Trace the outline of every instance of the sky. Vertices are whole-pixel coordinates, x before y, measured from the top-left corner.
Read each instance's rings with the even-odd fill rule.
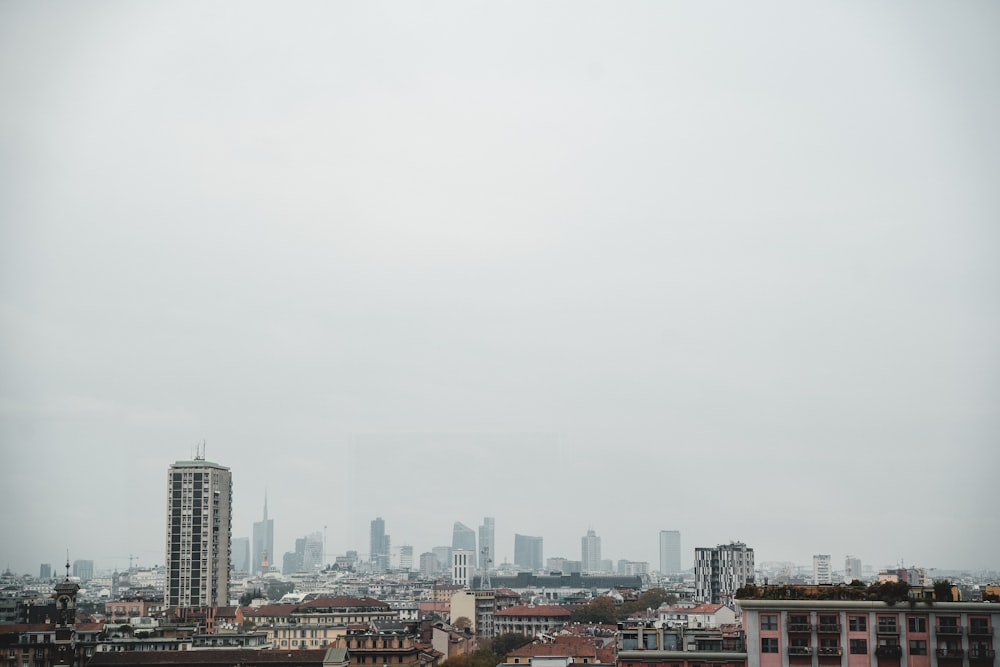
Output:
[[[411,544],[417,554],[451,542],[452,525],[496,517],[497,561],[513,560],[513,533],[544,536],[544,557],[580,558],[580,538],[591,528],[602,537],[603,557],[658,563],[658,531],[681,530],[683,565],[691,566],[694,548],[739,540],[756,549],[756,559],[811,563],[812,554],[855,555],[871,566],[1000,569],[1000,516],[996,502],[1000,406],[1000,7],[995,2],[786,2],[104,2],[100,3],[4,2],[0,13],[0,567],[37,574],[39,563],[92,558],[99,569],[164,562],[167,467],[205,441],[207,458],[234,471],[233,537],[249,536],[267,495],[279,554],[307,533],[325,529],[328,559],[351,548],[367,553],[370,519],[382,516],[393,545]]]

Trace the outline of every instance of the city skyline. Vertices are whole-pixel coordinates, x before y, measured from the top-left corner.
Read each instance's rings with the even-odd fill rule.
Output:
[[[601,535],[603,559],[658,562],[658,530],[680,530],[688,569],[694,548],[745,540],[761,562],[830,554],[836,568],[848,552],[874,568],[905,562],[930,568],[995,568],[1000,546],[1000,514],[993,511],[1000,425],[1000,161],[1000,5],[993,3],[640,3],[554,2],[534,5],[313,3],[206,6],[195,22],[183,4],[0,3],[0,397],[0,504],[0,565],[31,573],[70,554],[103,568],[162,563],[163,469],[200,441],[233,471],[233,533],[252,537],[266,487],[275,567],[301,536],[324,530],[327,556],[368,547],[371,518],[384,517],[393,543],[423,551],[452,543],[452,525],[496,517],[494,562],[512,561],[514,533],[544,538],[544,556],[576,560],[587,529]],[[652,513],[649,527],[635,531],[635,512]]]

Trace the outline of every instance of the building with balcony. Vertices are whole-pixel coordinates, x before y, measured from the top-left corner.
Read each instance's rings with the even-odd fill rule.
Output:
[[[927,602],[891,603],[867,600],[739,599],[748,646],[748,667],[983,667],[995,665],[995,629],[1000,620],[1000,608],[992,604],[960,602]]]

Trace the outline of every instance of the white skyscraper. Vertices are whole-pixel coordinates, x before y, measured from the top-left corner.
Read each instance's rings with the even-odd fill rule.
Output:
[[[681,572],[681,543],[680,532],[675,530],[661,530],[659,534],[660,556],[660,575],[669,575]]]
[[[583,573],[598,572],[603,570],[601,559],[601,538],[597,536],[594,530],[588,530],[586,536],[581,538],[581,565]]]
[[[861,580],[863,576],[862,569],[862,563],[860,559],[853,556],[849,555],[845,557],[845,567],[844,578],[849,583],[856,579]]]
[[[165,596],[164,605],[169,606],[226,606],[229,602],[229,575],[231,559],[231,530],[232,480],[229,468],[205,460],[200,456],[191,461],[178,461],[169,467],[166,537]]]

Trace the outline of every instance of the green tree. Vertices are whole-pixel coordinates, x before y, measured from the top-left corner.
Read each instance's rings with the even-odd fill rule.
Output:
[[[575,622],[582,623],[614,624],[618,622],[619,611],[613,600],[605,595],[592,600],[589,604],[576,607],[571,612],[571,620]]]
[[[503,658],[516,649],[531,642],[532,638],[521,634],[520,633],[505,633],[493,638],[491,648],[493,653],[498,657]]]
[[[955,600],[953,599],[952,582],[946,579],[936,580],[933,583],[934,597],[935,601],[950,602]]]
[[[624,603],[621,608],[621,615],[626,615],[651,609],[655,610],[664,604],[673,604],[677,602],[678,598],[675,594],[667,592],[664,588],[654,588],[643,592],[636,600]]]

